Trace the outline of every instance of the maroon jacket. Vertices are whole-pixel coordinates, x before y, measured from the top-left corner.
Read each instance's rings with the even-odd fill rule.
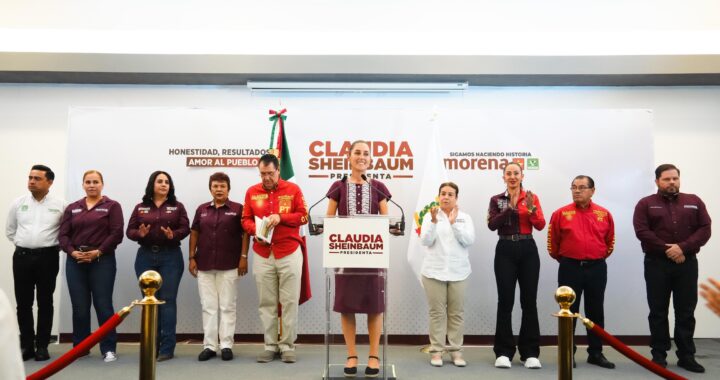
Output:
[[[105,196],[91,209],[87,209],[85,197],[71,204],[66,208],[62,218],[59,233],[59,243],[62,250],[69,254],[78,250],[80,246],[86,246],[98,249],[104,254],[112,254],[123,239],[123,233],[124,222],[122,210],[119,203]]]
[[[192,230],[198,233],[195,257],[197,269],[202,271],[217,270],[230,270],[238,267],[242,247],[243,231],[241,223],[243,205],[238,203],[227,200],[223,206],[216,208],[213,202],[208,202],[200,205],[196,210],[192,225]]]
[[[149,205],[142,203],[136,205],[131,215],[126,234],[128,238],[139,243],[144,246],[151,246],[155,245],[165,247],[176,247],[180,245],[180,241],[189,235],[189,220],[185,209],[182,203],[178,202],[173,203],[166,201],[158,209],[152,201]],[[150,224],[150,232],[142,239],[139,234],[139,226],[142,224]],[[171,228],[173,232],[173,239],[169,240],[167,238],[160,228],[162,226]]]
[[[658,193],[641,199],[635,207],[633,222],[636,235],[641,242],[642,250],[647,254],[660,255],[665,256],[666,244],[678,244],[683,251],[684,255],[696,255],[702,246],[706,244],[711,235],[711,220],[704,204],[700,198],[693,194],[679,193],[675,196],[667,197]]]

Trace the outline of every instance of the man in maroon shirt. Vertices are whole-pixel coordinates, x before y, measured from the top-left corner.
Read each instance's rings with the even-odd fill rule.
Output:
[[[636,206],[633,219],[634,229],[645,254],[644,267],[648,304],[650,311],[648,318],[651,335],[651,346],[652,360],[661,366],[667,366],[666,351],[671,349],[668,318],[669,302],[672,294],[675,313],[675,325],[674,338],[677,348],[678,366],[693,372],[702,373],[706,369],[695,360],[695,346],[693,340],[695,325],[694,311],[698,301],[698,265],[696,256],[702,246],[706,244],[711,234],[711,220],[701,199],[693,194],[680,193],[680,170],[672,164],[662,164],[655,170],[657,193],[641,199]]]
[[[600,326],[604,326],[604,296],[607,280],[607,266],[605,259],[610,256],[614,248],[614,221],[609,211],[593,202],[592,197],[595,191],[594,181],[590,176],[580,175],[573,180],[570,188],[574,202],[561,208],[552,213],[548,230],[548,251],[551,257],[559,261],[558,278],[558,286],[570,286],[577,295],[576,301],[571,307],[572,313],[577,313],[583,293],[585,294],[584,304],[586,317]],[[602,352],[602,342],[600,338],[588,331],[587,337],[589,345],[587,362],[605,368],[612,369],[616,366],[605,358]]]

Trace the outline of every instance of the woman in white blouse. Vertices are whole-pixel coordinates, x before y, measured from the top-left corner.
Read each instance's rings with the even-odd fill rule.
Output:
[[[474,243],[475,235],[473,222],[469,215],[459,210],[457,205],[458,187],[455,183],[448,182],[440,185],[439,192],[439,207],[433,207],[430,212],[430,218],[424,218],[421,229],[421,244],[427,248],[421,271],[423,285],[428,300],[430,321],[431,364],[438,367],[443,365],[442,355],[445,350],[445,336],[450,344],[447,349],[455,366],[464,367],[466,363],[462,356],[463,333],[464,323],[463,318],[466,281],[471,272],[467,248]]]

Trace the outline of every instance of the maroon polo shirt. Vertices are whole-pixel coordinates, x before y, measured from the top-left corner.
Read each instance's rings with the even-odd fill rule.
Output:
[[[128,238],[139,243],[144,246],[178,247],[181,241],[189,234],[189,220],[185,209],[182,203],[178,202],[171,203],[166,200],[158,209],[152,201],[150,204],[140,203],[136,205],[131,215],[126,234]],[[142,239],[139,234],[139,226],[142,224],[150,224],[150,232]],[[173,232],[173,239],[168,239],[160,227],[170,227]]]
[[[67,253],[79,250],[79,246],[86,246],[98,249],[104,254],[112,254],[123,239],[123,231],[124,222],[122,210],[119,203],[103,195],[101,200],[90,209],[86,207],[85,197],[71,204],[65,210],[61,222],[59,233],[59,243],[62,249]]]
[[[686,256],[697,254],[702,246],[706,244],[711,235],[711,221],[704,203],[698,196],[691,194],[679,193],[675,196],[664,196],[659,192],[641,199],[635,207],[633,222],[636,235],[641,242],[643,253],[665,256],[666,244],[678,244]]]
[[[238,267],[242,247],[243,229],[241,223],[243,205],[238,203],[227,200],[223,206],[215,207],[214,202],[202,203],[196,210],[192,225],[192,230],[198,233],[196,252],[194,256],[198,270],[204,271],[215,270],[230,270]]]

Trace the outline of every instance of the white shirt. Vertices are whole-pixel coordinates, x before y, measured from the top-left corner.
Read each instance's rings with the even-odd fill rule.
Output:
[[[475,233],[473,222],[469,215],[459,210],[455,223],[451,225],[446,214],[441,209],[437,215],[437,223],[432,223],[429,213],[425,216],[421,230],[421,244],[426,247],[426,254],[422,264],[421,275],[441,281],[460,281],[466,279],[471,273],[468,251],[468,247],[474,243]]]
[[[41,201],[37,201],[31,194],[27,194],[16,199],[10,207],[6,225],[6,235],[11,242],[16,246],[32,249],[56,246],[58,245],[58,233],[62,216],[67,203],[63,200],[52,196],[48,194]]]

